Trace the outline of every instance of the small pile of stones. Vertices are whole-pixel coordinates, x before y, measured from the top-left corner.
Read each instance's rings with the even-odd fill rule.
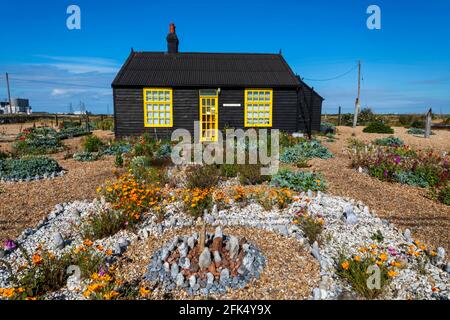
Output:
[[[201,245],[201,237],[197,232],[190,236],[176,236],[153,254],[145,279],[152,283],[161,285],[162,289],[167,292],[178,289],[184,289],[191,295],[225,294],[228,288],[235,290],[244,288],[253,279],[258,279],[266,263],[266,259],[257,247],[250,243],[244,238],[239,239],[234,236],[223,235],[220,225],[213,233],[206,233],[204,245]]]

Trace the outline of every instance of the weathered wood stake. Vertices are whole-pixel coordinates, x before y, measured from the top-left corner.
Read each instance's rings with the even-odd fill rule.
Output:
[[[427,113],[426,115],[425,124],[425,132],[424,136],[425,138],[429,138],[431,134],[431,130],[432,114],[432,109],[430,108]]]

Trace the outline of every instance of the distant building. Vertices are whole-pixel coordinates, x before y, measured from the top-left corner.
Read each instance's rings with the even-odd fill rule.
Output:
[[[6,102],[0,102],[0,114],[30,114],[32,113],[32,109],[30,105],[29,104],[29,100],[27,99],[20,98],[16,98],[11,100],[12,107],[10,108],[9,102],[5,101]]]

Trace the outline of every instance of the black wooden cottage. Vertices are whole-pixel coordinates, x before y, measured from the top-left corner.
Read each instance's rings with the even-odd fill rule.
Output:
[[[147,132],[160,138],[169,138],[173,129],[184,128],[194,132],[194,121],[200,121],[201,141],[214,141],[218,130],[225,128],[272,128],[290,132],[319,130],[321,118],[322,97],[295,75],[281,54],[211,53],[178,53],[178,39],[175,32],[175,27],[172,23],[167,38],[168,52],[138,52],[132,51],[112,83],[114,104],[115,135],[118,137],[140,135]]]

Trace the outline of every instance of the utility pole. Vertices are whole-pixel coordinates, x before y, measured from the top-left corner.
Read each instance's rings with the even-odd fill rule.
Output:
[[[8,73],[6,73],[6,77],[7,89],[9,104],[10,115],[11,113],[12,115],[12,104],[11,100],[10,89],[9,78]]]
[[[341,106],[339,106],[338,111],[338,126],[342,125],[341,124]]]
[[[357,97],[355,103],[355,109],[353,121],[353,128],[356,128],[357,122],[357,118],[360,107],[360,84],[361,76],[360,78],[361,70],[361,63],[362,62],[358,61],[358,84]]]

